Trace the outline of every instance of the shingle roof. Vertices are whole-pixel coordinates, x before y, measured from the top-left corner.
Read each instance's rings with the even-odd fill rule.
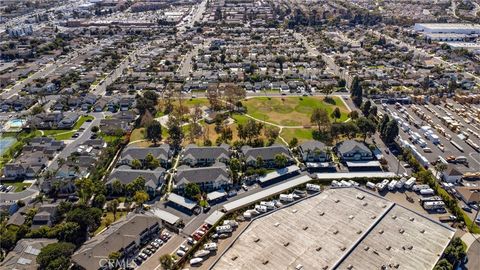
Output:
[[[277,154],[283,154],[287,156],[287,157],[291,157],[289,150],[284,146],[280,145],[271,145],[273,146],[266,147],[252,148],[249,146],[243,146],[242,149],[241,149],[247,161],[254,160],[259,156],[263,158],[263,160],[273,160]]]
[[[147,148],[143,147],[129,147],[124,150],[121,155],[121,159],[128,159],[130,160],[137,159],[139,160],[144,159],[150,152],[155,158],[159,159],[168,160],[169,157],[170,147],[168,144],[162,144],[161,146],[157,147],[151,147]]]
[[[337,148],[339,152],[343,154],[344,153],[350,152],[354,150],[355,150],[372,153],[371,152],[371,150],[363,143],[353,140],[347,140],[343,142],[337,147]]]
[[[156,170],[146,170],[120,169],[118,168],[113,170],[108,179],[107,184],[113,183],[113,181],[117,180],[121,183],[125,185],[132,182],[136,179],[141,176],[145,179],[145,185],[155,189],[163,182],[163,175],[165,170],[161,168],[157,168]]]
[[[138,238],[141,233],[147,228],[152,227],[155,223],[159,223],[159,219],[153,216],[149,216],[140,214],[128,214],[127,218],[111,225],[108,229],[96,236],[85,242],[72,256],[74,262],[86,269],[98,269],[102,259],[106,259],[113,251],[117,251],[126,247]]]
[[[299,147],[302,151],[314,151],[318,149],[319,150],[325,150],[326,146],[325,144],[319,141],[315,140],[310,140],[301,144]]]
[[[201,183],[213,181],[213,182],[222,181],[229,181],[229,174],[225,166],[216,164],[218,165],[210,167],[195,168],[191,168],[186,166],[180,166],[178,169],[176,174],[174,178],[177,185],[181,184],[192,183]]]
[[[193,144],[189,144],[191,145],[186,146],[183,153],[183,159],[189,158],[193,159],[197,159],[201,158],[206,159],[215,159],[224,158],[228,159],[230,156],[229,150],[229,146],[225,144],[223,144],[219,146],[205,147],[199,146]]]

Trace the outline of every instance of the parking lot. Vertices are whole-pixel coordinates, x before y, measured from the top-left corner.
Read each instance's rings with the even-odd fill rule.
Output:
[[[480,166],[480,154],[464,141],[457,136],[458,134],[452,131],[444,124],[440,118],[447,115],[444,110],[439,108],[443,108],[453,115],[456,120],[462,119],[459,123],[464,126],[459,130],[464,130],[468,126],[480,132],[477,126],[471,125],[464,122],[463,118],[458,115],[453,111],[438,105],[429,104],[425,106],[419,105],[415,105],[421,109],[421,113],[428,114],[431,118],[432,123],[427,123],[411,110],[411,105],[402,105],[401,107],[393,105],[384,105],[382,110],[390,115],[396,115],[409,123],[409,130],[405,131],[405,129],[400,128],[399,134],[402,139],[407,141],[412,142],[410,139],[413,133],[419,133],[427,144],[423,148],[416,144],[422,155],[426,157],[430,163],[437,161],[439,157],[446,158],[450,156],[465,156],[468,161],[468,166],[457,163],[457,168],[463,172],[472,172],[477,171]],[[435,144],[431,141],[425,138],[424,133],[420,127],[430,125],[434,131],[434,126],[441,126],[445,132],[445,136],[435,130],[434,133],[439,136],[439,143]],[[463,152],[453,145],[448,137],[457,144],[463,148]],[[411,118],[413,121],[406,120]],[[472,140],[474,139],[472,135]]]

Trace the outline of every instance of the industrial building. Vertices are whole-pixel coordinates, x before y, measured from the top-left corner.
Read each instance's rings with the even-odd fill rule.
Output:
[[[480,34],[480,24],[456,23],[416,23],[414,27],[415,31],[426,33],[439,33],[460,34]]]
[[[455,230],[378,196],[357,188],[340,188],[329,190],[253,220],[213,265],[212,269],[365,269],[385,269],[389,268],[408,269],[432,269],[453,237]]]

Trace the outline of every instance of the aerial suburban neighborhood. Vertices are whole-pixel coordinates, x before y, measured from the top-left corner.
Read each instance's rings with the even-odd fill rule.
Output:
[[[346,269],[351,270],[392,269],[429,270],[480,269],[480,0],[469,0],[93,0],[0,0],[0,270],[45,270],[155,270]]]

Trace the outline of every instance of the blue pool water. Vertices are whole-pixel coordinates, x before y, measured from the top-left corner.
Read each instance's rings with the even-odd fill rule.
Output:
[[[5,138],[0,138],[0,155],[3,155],[6,150],[16,142],[16,139],[12,137],[3,137]]]
[[[25,122],[25,120],[19,119],[12,119],[8,121],[8,125],[11,127],[15,128],[19,128],[23,127],[23,126]]]

